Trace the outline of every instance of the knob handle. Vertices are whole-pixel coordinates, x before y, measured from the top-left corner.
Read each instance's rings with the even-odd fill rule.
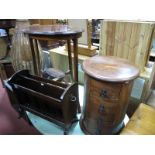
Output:
[[[102,89],[100,93],[100,96],[103,98],[110,98],[108,95],[108,91],[104,89]]]

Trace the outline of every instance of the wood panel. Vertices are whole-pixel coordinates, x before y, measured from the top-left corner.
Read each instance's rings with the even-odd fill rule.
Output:
[[[128,59],[129,60],[138,67],[142,71],[140,72],[144,71],[144,68],[147,62],[149,53],[150,53],[150,48],[152,41],[152,36],[154,28],[154,23],[152,22],[141,22],[121,21],[116,21],[104,20],[101,25],[100,50],[100,55],[109,55],[116,56]]]

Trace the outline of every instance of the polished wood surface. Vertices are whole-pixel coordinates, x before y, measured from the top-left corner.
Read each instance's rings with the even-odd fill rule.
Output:
[[[133,66],[129,61],[121,58],[110,56],[97,56],[93,57],[84,61],[83,66],[83,70],[90,76],[99,80],[110,81],[116,82],[132,80],[133,79],[139,75],[139,71],[137,67]]]
[[[77,38],[81,37],[82,33],[82,30],[72,30],[67,26],[69,25],[34,25],[33,27],[33,25],[28,28],[24,30],[23,31],[28,34],[32,37],[43,37],[47,38],[46,37],[50,38],[54,36],[53,40],[54,39],[59,39],[60,37],[60,39],[68,37],[70,37],[70,39]]]
[[[123,130],[122,129],[121,135],[155,135],[155,109],[152,107],[143,103],[141,103],[133,115],[128,123]]]
[[[112,57],[107,57],[97,56],[92,58],[85,60],[83,64],[83,68],[85,72],[85,94],[83,110],[81,115],[80,124],[83,131],[87,134],[116,134],[120,131],[123,126],[123,120],[125,116],[132,87],[133,83],[133,79],[138,76],[139,70],[135,67],[129,64],[127,60],[119,59]]]

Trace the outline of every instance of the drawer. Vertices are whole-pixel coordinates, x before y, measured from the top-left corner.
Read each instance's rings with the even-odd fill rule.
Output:
[[[100,81],[97,81],[93,79],[90,79],[90,93],[97,97],[107,101],[110,100],[119,100],[120,96],[121,86],[121,84],[115,83],[108,83]]]
[[[112,126],[115,122],[115,121],[119,115],[118,110],[119,112],[119,106],[118,102],[108,103],[110,102],[99,102],[99,100],[97,100],[94,98],[93,97],[90,101],[89,111],[89,115],[88,113],[89,117],[91,117],[97,119],[102,118],[102,120],[104,124],[104,125],[108,125]]]
[[[117,106],[119,106],[119,100],[105,100],[100,97],[97,96],[96,93],[91,93],[90,103],[91,101],[90,105],[99,106],[101,104],[102,104],[106,107],[112,107],[110,108]]]

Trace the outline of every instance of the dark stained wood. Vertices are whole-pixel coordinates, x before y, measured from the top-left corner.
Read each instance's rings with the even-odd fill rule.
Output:
[[[122,59],[118,59],[113,57],[104,57],[98,56],[91,59],[83,61],[83,68],[85,72],[85,85],[84,104],[83,109],[80,120],[80,125],[83,131],[87,134],[115,134],[119,132],[123,126],[123,122],[126,112],[133,82],[133,79],[137,77],[140,71],[135,67],[128,63],[128,61]]]
[[[33,39],[31,38],[29,38],[29,41],[32,55],[32,61],[35,74],[38,70],[37,67],[37,61],[34,47],[33,43]]]
[[[78,31],[66,30],[62,31],[64,30],[54,30],[53,28],[53,31],[51,26],[51,29],[44,30],[44,29],[38,26],[38,27],[31,29],[31,28],[28,30],[23,30],[23,32],[28,34],[32,37],[34,38],[36,37],[41,39],[42,38],[46,39],[46,38],[50,39],[49,38],[53,39],[51,38],[56,39],[66,39],[66,37],[68,37],[72,39],[75,38],[77,38],[81,37],[82,33],[82,31]]]
[[[60,87],[67,88],[68,86],[69,85],[65,83],[61,83],[57,81],[53,81],[49,79],[42,78],[38,76],[34,75],[36,76],[32,75],[29,75],[29,78],[32,78],[39,81],[41,80],[43,82],[54,85],[56,86],[56,85]]]
[[[77,83],[78,81],[78,40],[79,39],[75,38],[73,40],[73,49],[74,53],[73,51],[74,57],[74,79]],[[81,113],[81,109],[80,104],[78,106],[78,112]],[[77,89],[77,96],[79,96],[79,92]],[[79,98],[78,97],[78,102],[79,102]],[[77,88],[78,90],[78,87]]]
[[[139,75],[139,69],[130,63],[128,60],[116,57],[110,56],[104,56],[106,57],[100,56],[97,56],[93,57],[84,61],[83,66],[83,70],[89,75],[99,80],[109,81],[116,82],[132,80],[133,79]]]
[[[36,53],[36,59],[37,57],[36,61],[37,59],[37,64],[39,75],[41,75],[41,65],[40,60],[41,62],[39,51],[38,53],[39,49],[37,40],[34,40],[34,46],[36,50],[35,55]]]
[[[72,71],[73,73],[72,66],[72,62],[71,49],[71,44],[69,39],[67,40],[68,52],[68,56],[69,66],[69,70],[71,74],[72,79],[73,79],[73,75]]]
[[[3,87],[4,85],[4,80],[5,80],[11,77],[15,72],[15,71],[13,67],[11,62],[6,60],[0,60],[0,80],[2,81]]]
[[[76,37],[74,40],[73,38],[73,44],[74,54],[73,52],[74,56],[74,77],[75,81],[78,81],[78,69],[77,64],[78,66],[78,41]]]
[[[69,129],[74,122],[78,120],[77,117],[78,102],[77,89],[78,85],[76,83],[65,85],[60,84],[57,82],[55,86],[55,81],[48,82],[44,82],[47,80],[40,77],[41,78],[32,78],[36,76],[34,76],[30,75],[28,70],[21,70],[13,75],[10,79],[5,82],[5,85],[7,89],[9,96],[13,96],[16,100],[16,107],[19,107],[16,109],[22,116],[21,112],[27,111],[31,112],[52,122],[58,125],[64,129],[64,134],[68,133]]]

